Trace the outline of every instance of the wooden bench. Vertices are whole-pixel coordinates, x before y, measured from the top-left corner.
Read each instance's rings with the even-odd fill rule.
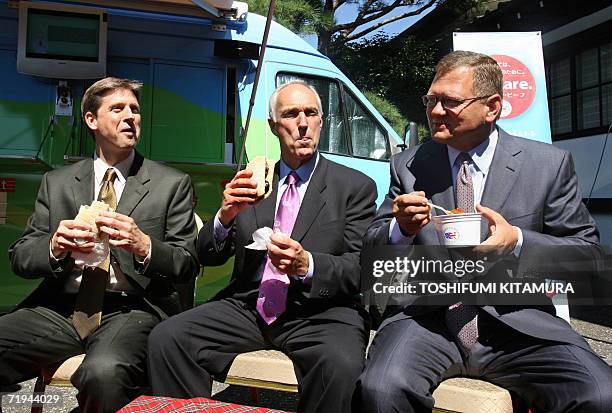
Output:
[[[250,387],[257,403],[256,389],[265,389],[290,392],[298,392],[298,385],[293,366],[289,358],[279,351],[271,350],[263,350],[239,355],[235,360],[228,373],[225,383],[234,385]],[[455,378],[444,381],[433,394],[436,401],[434,412],[441,413],[455,412],[476,413],[513,413],[512,401],[509,393],[505,390],[487,382],[465,378]],[[42,378],[46,385],[57,386],[71,386],[70,377],[83,360],[84,354],[67,359],[52,375]],[[31,412],[41,412],[43,408],[33,408]]]
[[[298,393],[298,385],[294,370],[293,364],[289,358],[281,352],[273,350],[263,350],[240,354],[234,361],[229,370],[225,383],[233,385],[249,387],[254,401],[258,403],[257,389],[265,389]],[[454,378],[445,381],[435,390],[433,395],[436,401],[433,412],[440,413],[460,412],[465,413],[513,413],[512,399],[508,391],[492,384],[483,381],[466,378]],[[79,355],[68,359],[54,371],[44,372],[37,382],[34,391],[44,393],[45,385],[58,386],[71,386],[70,378],[83,360],[84,355]],[[43,407],[32,407],[32,413],[41,412]]]
[[[235,385],[250,387],[253,398],[257,403],[257,389],[265,389],[292,392],[298,392],[298,385],[294,370],[293,364],[289,358],[281,352],[273,350],[264,350],[240,354],[234,361],[229,370],[225,383]],[[466,378],[454,378],[445,381],[436,389],[433,395],[436,401],[434,412],[443,413],[449,412],[482,413],[513,413],[513,407],[510,393],[506,390],[487,382]]]

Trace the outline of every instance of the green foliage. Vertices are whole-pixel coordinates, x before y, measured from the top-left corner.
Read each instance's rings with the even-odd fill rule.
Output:
[[[403,117],[411,121],[426,124],[425,111],[419,97],[425,94],[433,78],[435,65],[435,47],[411,37],[389,41],[388,36],[378,35],[371,38],[347,44],[334,43],[330,55],[335,64],[361,89],[370,91],[377,95],[382,97],[398,108]]]
[[[305,34],[317,34],[324,30],[329,30],[333,25],[333,13],[328,13],[323,11],[323,3],[319,0],[277,0],[274,16],[275,21],[296,33]],[[268,12],[269,0],[247,0],[250,11],[261,15],[266,16]]]
[[[424,143],[426,141],[431,139],[431,132],[428,125],[426,124],[419,124],[417,125],[417,129],[418,143],[420,144]]]
[[[462,16],[470,18],[477,15],[484,13],[486,9],[486,3],[490,2],[486,0],[447,0],[443,2],[444,7],[451,9],[457,17]]]
[[[409,122],[402,116],[397,107],[387,100],[370,91],[364,91],[364,94],[369,101],[388,122],[397,133],[402,137],[403,137],[405,129]]]

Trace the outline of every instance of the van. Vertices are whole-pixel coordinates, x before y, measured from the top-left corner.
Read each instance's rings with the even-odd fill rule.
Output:
[[[191,175],[198,201],[195,212],[205,221],[217,212],[225,183],[235,174],[242,142],[241,137],[248,111],[266,18],[246,11],[246,4],[196,1],[200,8],[185,0],[121,2],[110,1],[79,1],[79,8],[101,8],[107,17],[106,57],[106,75],[136,79],[145,83],[141,100],[143,125],[138,151],[148,158],[166,163]],[[45,172],[92,155],[94,144],[81,119],[79,108],[82,93],[95,79],[60,79],[17,72],[19,17],[17,8],[0,7],[0,76],[3,85],[0,91],[0,250],[5,251],[20,236],[33,208],[38,188]],[[319,147],[324,157],[364,172],[376,181],[380,205],[389,185],[388,158],[399,149],[400,138],[348,78],[326,57],[294,33],[272,21],[246,142],[246,159],[262,154],[276,161],[280,155],[278,142],[267,126],[268,97],[279,84],[300,78],[315,86],[322,99],[324,120]],[[23,299],[40,281],[13,276],[6,252],[0,255],[0,312],[8,311]],[[196,303],[206,300],[227,283],[232,267],[232,260],[223,266],[204,269],[205,277],[198,279]],[[73,6],[65,2],[49,2],[60,13]]]

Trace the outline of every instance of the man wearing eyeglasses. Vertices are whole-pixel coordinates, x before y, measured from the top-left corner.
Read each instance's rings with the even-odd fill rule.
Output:
[[[495,60],[485,55],[458,50],[444,57],[437,66],[435,78],[423,99],[433,140],[395,156],[391,162],[391,183],[389,192],[366,234],[365,245],[403,244],[412,252],[415,246],[441,245],[439,235],[430,221],[433,213],[428,200],[447,209],[459,207],[467,212],[480,212],[489,223],[480,249],[514,263],[542,246],[590,246],[598,250],[599,234],[594,222],[582,202],[570,154],[552,146],[512,136],[495,125],[502,109],[503,75]],[[451,305],[424,306],[417,296],[403,301],[401,311],[383,321],[370,349],[366,367],[360,378],[359,390],[364,412],[430,412],[434,405],[432,393],[445,378],[464,376],[480,378],[505,388],[522,399],[535,412],[605,412],[612,403],[612,375],[610,369],[565,321],[555,316],[552,304],[525,306],[478,305],[459,301]]]

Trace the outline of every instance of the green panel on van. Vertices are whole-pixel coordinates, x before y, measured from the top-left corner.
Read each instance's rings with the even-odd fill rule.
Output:
[[[151,123],[150,155],[152,159],[173,161],[222,163],[223,159],[225,128],[225,72],[218,68],[161,64],[156,64],[155,68]],[[198,99],[204,99],[204,102],[189,100],[192,96]],[[173,90],[168,90],[166,85],[171,85]]]
[[[266,119],[261,119],[252,117],[250,121],[246,149],[249,160],[256,156],[266,156],[270,159],[275,161],[280,159],[280,146],[277,138],[270,130]]]
[[[2,129],[0,133],[0,155],[13,155],[34,156],[37,152],[45,131],[49,123],[50,103],[35,103],[0,100],[0,125],[2,125]]]

